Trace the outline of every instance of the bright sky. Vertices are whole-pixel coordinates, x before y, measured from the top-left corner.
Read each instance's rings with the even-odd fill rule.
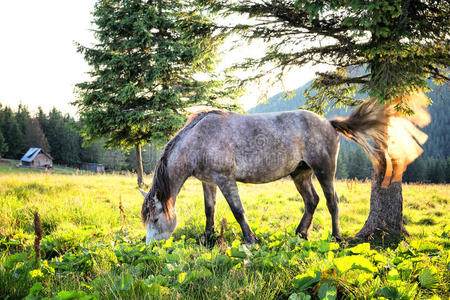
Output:
[[[75,100],[74,85],[88,79],[86,72],[90,69],[80,54],[76,52],[75,41],[85,45],[90,45],[95,42],[93,35],[91,31],[91,13],[94,4],[94,0],[46,0],[42,1],[30,0],[0,1],[0,104],[11,106],[14,110],[19,103],[26,104],[33,113],[39,105],[48,112],[53,106],[62,111],[75,115],[77,109],[69,104]],[[285,83],[285,89],[295,89],[313,78],[315,72],[310,68],[304,68],[291,74]],[[231,52],[224,57],[224,61],[234,60],[239,55],[251,56],[260,45],[253,45],[247,48]],[[254,89],[249,89],[253,91],[242,97],[240,101],[246,110],[257,104],[258,92]],[[281,91],[281,86],[271,88],[269,95],[275,94]]]

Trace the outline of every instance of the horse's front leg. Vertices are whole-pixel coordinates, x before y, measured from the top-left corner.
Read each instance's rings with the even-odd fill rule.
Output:
[[[248,223],[242,203],[239,194],[236,182],[235,180],[227,177],[221,176],[216,177],[216,183],[227,201],[232,211],[235,218],[240,225],[243,233],[244,239],[245,244],[252,245],[259,242],[250,227]]]
[[[206,217],[206,223],[204,235],[204,239],[203,244],[213,244],[212,238],[214,237],[214,233],[215,231],[214,226],[215,218],[216,196],[217,186],[214,184],[210,184],[202,182],[203,191],[204,195],[205,213]]]

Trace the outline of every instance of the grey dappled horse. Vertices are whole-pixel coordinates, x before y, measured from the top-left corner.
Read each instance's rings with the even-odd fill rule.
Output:
[[[242,230],[246,244],[254,244],[257,240],[247,221],[236,182],[255,183],[265,183],[274,181],[289,175],[293,180],[304,201],[305,206],[304,213],[295,233],[307,239],[314,212],[319,201],[319,197],[312,183],[312,174],[315,174],[323,190],[332,219],[332,234],[335,239],[340,240],[338,213],[338,198],[335,188],[335,175],[339,145],[338,132],[367,148],[366,137],[383,141],[383,129],[386,124],[384,109],[374,101],[367,101],[356,109],[348,118],[342,119],[328,120],[312,112],[301,110],[285,112],[252,114],[248,115],[222,111],[202,112],[192,115],[185,125],[166,145],[155,171],[152,186],[148,194],[142,191],[145,198],[142,208],[142,216],[147,232],[146,241],[166,239],[170,237],[177,224],[177,217],[175,206],[178,193],[186,180],[192,176],[202,181],[206,218],[205,238],[208,240],[214,232],[214,221],[217,186],[222,192]]]

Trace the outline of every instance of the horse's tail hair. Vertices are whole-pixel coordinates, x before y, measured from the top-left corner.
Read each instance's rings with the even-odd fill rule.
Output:
[[[354,110],[348,117],[344,118],[339,117],[330,121],[331,125],[341,134],[345,137],[356,142],[358,144],[368,153],[371,158],[374,158],[374,155],[377,150],[370,144],[369,140],[372,140],[373,144],[377,146],[381,150],[387,148],[387,127],[389,120],[389,111],[386,105],[380,105],[377,100],[378,99],[373,98],[365,101]]]
[[[155,170],[152,186],[143,203],[141,211],[141,218],[145,225],[146,224],[155,208],[155,196],[161,203],[164,212],[167,216],[171,217],[173,202],[170,185],[169,175],[167,163],[168,163],[168,159],[175,146],[180,140],[182,137],[205,117],[209,114],[224,114],[224,112],[219,110],[213,110],[211,111],[200,111],[191,115],[188,119],[183,128],[175,134],[175,136],[165,145]]]
[[[426,142],[427,136],[423,132],[416,128],[416,125],[422,127],[426,125],[430,122],[430,118],[425,106],[430,102],[423,92],[419,92],[405,97],[408,103],[415,113],[410,116],[402,115],[394,108],[396,104],[400,103],[400,97],[392,102],[394,103],[381,105],[376,98],[369,99],[365,101],[360,105],[346,118],[336,118],[330,121],[331,125],[341,134],[345,137],[354,141],[362,147],[369,155],[376,170],[378,166],[383,165],[386,170],[384,175],[383,186],[386,187],[392,182],[399,181],[408,164],[415,160],[423,151],[420,145]]]

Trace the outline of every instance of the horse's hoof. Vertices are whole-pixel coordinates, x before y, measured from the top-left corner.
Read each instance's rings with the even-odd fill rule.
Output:
[[[343,238],[339,235],[333,235],[333,239],[334,241],[339,243],[343,241]]]
[[[248,247],[251,247],[257,244],[260,245],[260,241],[256,238],[257,237],[253,235],[247,238],[244,238],[245,245]]]
[[[299,237],[303,239],[308,240],[308,234],[304,232],[296,232],[296,233]]]
[[[214,233],[210,233],[208,234],[204,233],[200,238],[199,243],[200,241],[200,244],[206,247],[213,247],[216,243],[217,238],[216,237]]]

